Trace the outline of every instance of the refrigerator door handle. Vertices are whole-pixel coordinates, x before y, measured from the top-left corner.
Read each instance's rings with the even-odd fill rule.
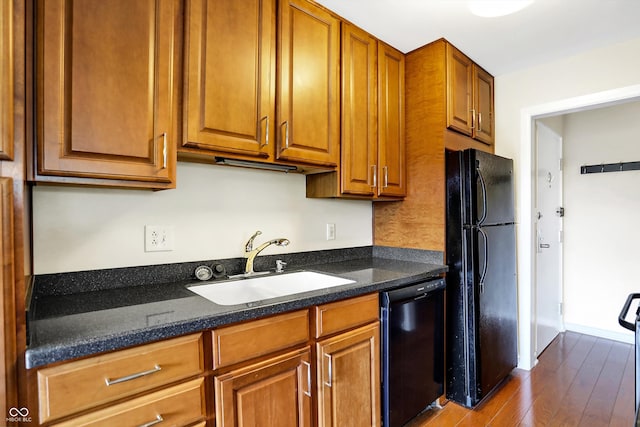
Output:
[[[482,223],[486,220],[487,214],[487,192],[485,180],[479,167],[476,168],[476,169],[481,185],[482,190],[483,210],[482,214],[478,220],[477,226],[478,225],[482,225]]]
[[[484,281],[486,277],[487,270],[488,264],[488,238],[486,234],[482,229],[483,228],[478,227],[477,229],[479,233],[483,236],[484,248],[484,263],[482,271],[479,282],[480,291],[481,295],[484,291]]]

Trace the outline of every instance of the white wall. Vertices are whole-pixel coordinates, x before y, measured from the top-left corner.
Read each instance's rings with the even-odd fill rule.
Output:
[[[536,364],[531,342],[533,334],[531,321],[532,305],[532,271],[533,227],[531,199],[532,166],[531,139],[531,119],[539,115],[547,114],[552,115],[572,107],[589,104],[601,99],[614,99],[619,91],[623,96],[628,93],[637,94],[640,86],[640,38],[593,50],[577,55],[512,73],[496,76],[495,81],[496,125],[496,153],[514,159],[518,226],[517,231],[518,246],[519,316],[519,365],[526,370]]]
[[[582,329],[593,328],[618,334],[624,331],[618,324],[617,317],[624,301],[629,293],[640,291],[640,281],[635,273],[640,257],[640,230],[638,223],[640,208],[640,171],[632,171],[581,175],[579,166],[624,161],[640,161],[640,101],[607,108],[565,115],[564,140],[564,193],[565,209],[564,274],[565,322],[568,326],[577,325]]]
[[[279,237],[290,238],[291,244],[284,248],[272,246],[264,251],[268,254],[372,245],[372,202],[305,198],[305,179],[304,175],[179,162],[177,172],[177,189],[160,191],[105,189],[53,186],[35,186],[33,193],[34,272],[38,274],[228,258],[242,256],[246,240],[258,229],[264,233],[256,239],[256,243]],[[175,249],[170,252],[144,252],[144,225],[160,225],[173,226],[175,231]],[[336,240],[326,241],[326,223],[336,223]]]

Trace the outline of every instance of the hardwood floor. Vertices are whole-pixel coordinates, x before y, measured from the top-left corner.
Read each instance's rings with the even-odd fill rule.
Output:
[[[617,426],[630,427],[634,425],[634,349],[632,345],[571,332],[566,332],[559,335],[540,356],[538,365],[530,371],[515,369],[507,380],[491,395],[473,410],[465,408],[450,401],[440,410],[428,411],[409,424],[410,427],[460,427],[465,426],[474,427],[489,426],[493,427],[534,426],[578,426],[582,427]]]

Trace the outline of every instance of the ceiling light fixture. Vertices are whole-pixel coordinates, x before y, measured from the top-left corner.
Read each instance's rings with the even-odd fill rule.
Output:
[[[498,17],[512,14],[521,10],[532,4],[535,0],[469,0],[468,5],[469,9],[474,15],[482,17]]]

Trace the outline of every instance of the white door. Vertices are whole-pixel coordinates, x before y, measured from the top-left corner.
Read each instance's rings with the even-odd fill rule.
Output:
[[[561,214],[562,200],[562,172],[561,168],[562,146],[562,138],[549,128],[536,121],[536,151],[537,167],[536,190],[537,209],[536,238],[536,268],[534,313],[535,331],[535,351],[536,357],[547,347],[563,328],[562,319],[562,218]]]

